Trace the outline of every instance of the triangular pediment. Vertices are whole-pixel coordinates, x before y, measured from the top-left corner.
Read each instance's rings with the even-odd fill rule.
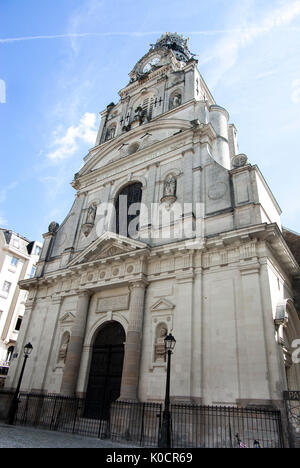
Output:
[[[147,248],[147,244],[113,233],[109,232],[102,235],[102,236],[81,252],[74,257],[68,266],[73,266],[112,257],[131,253],[135,251]]]
[[[151,311],[153,312],[165,310],[170,310],[174,308],[175,306],[175,305],[166,299],[160,299],[151,307]]]
[[[69,311],[64,314],[63,315],[60,319],[60,322],[63,324],[72,323],[74,321],[75,315],[71,312]]]

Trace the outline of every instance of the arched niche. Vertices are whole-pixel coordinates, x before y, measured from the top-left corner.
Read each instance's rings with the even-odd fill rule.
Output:
[[[169,110],[171,110],[181,105],[182,103],[182,93],[181,89],[176,89],[170,94],[169,99]]]

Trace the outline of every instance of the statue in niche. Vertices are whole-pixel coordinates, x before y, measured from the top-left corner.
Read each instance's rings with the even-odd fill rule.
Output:
[[[181,94],[178,93],[171,97],[170,102],[170,109],[172,109],[177,107],[182,104],[181,103],[182,99]]]
[[[163,327],[159,330],[155,345],[155,361],[161,361],[165,362],[166,358],[165,339],[167,335],[167,327]]]
[[[91,204],[93,205],[90,205],[87,211],[86,224],[94,224],[95,219],[96,215],[96,212],[97,208],[95,204]]]
[[[107,129],[107,131],[105,141],[107,141],[113,138],[114,138],[115,134],[116,127],[114,126],[112,126]]]
[[[82,226],[82,230],[85,236],[87,237],[93,228],[95,221],[96,214],[97,208],[97,206],[94,202],[93,204],[89,206],[88,210],[87,210],[85,223]]]
[[[65,333],[67,334],[64,334],[62,340],[58,355],[58,362],[62,362],[65,363],[67,354],[70,337],[69,333]]]
[[[169,175],[165,180],[164,185],[164,189],[163,196],[166,197],[175,197],[176,195],[176,188],[177,182],[176,184],[176,179],[173,175]]]

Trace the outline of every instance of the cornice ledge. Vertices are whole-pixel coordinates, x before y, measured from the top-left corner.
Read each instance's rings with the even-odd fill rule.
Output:
[[[25,290],[29,290],[30,288],[31,287],[37,285],[39,278],[31,278],[27,279],[24,279],[19,281],[18,284],[20,288],[20,289]]]
[[[199,132],[200,137],[200,141],[203,137],[208,137],[211,141],[215,140],[217,138],[217,134],[213,127],[211,123],[209,123],[202,126],[200,124],[199,129],[198,131],[198,129],[194,132],[197,133]]]
[[[206,240],[206,245],[207,249],[214,248],[217,246],[229,245],[233,243],[240,242],[250,241],[256,238],[261,238],[266,233],[266,229],[268,225],[265,222],[264,224],[260,224],[243,228],[228,231],[207,237]]]
[[[287,244],[285,240],[281,231],[276,223],[274,223],[267,225],[266,234],[263,240],[269,243],[268,244],[275,257],[277,257],[284,266],[287,272],[294,277],[300,274],[300,267],[297,262]]]

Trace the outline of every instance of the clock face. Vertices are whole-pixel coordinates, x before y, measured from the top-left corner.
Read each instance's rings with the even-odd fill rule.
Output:
[[[152,67],[152,66],[157,65],[160,61],[160,56],[153,56],[146,64],[143,69],[143,73],[146,73],[150,71]]]

